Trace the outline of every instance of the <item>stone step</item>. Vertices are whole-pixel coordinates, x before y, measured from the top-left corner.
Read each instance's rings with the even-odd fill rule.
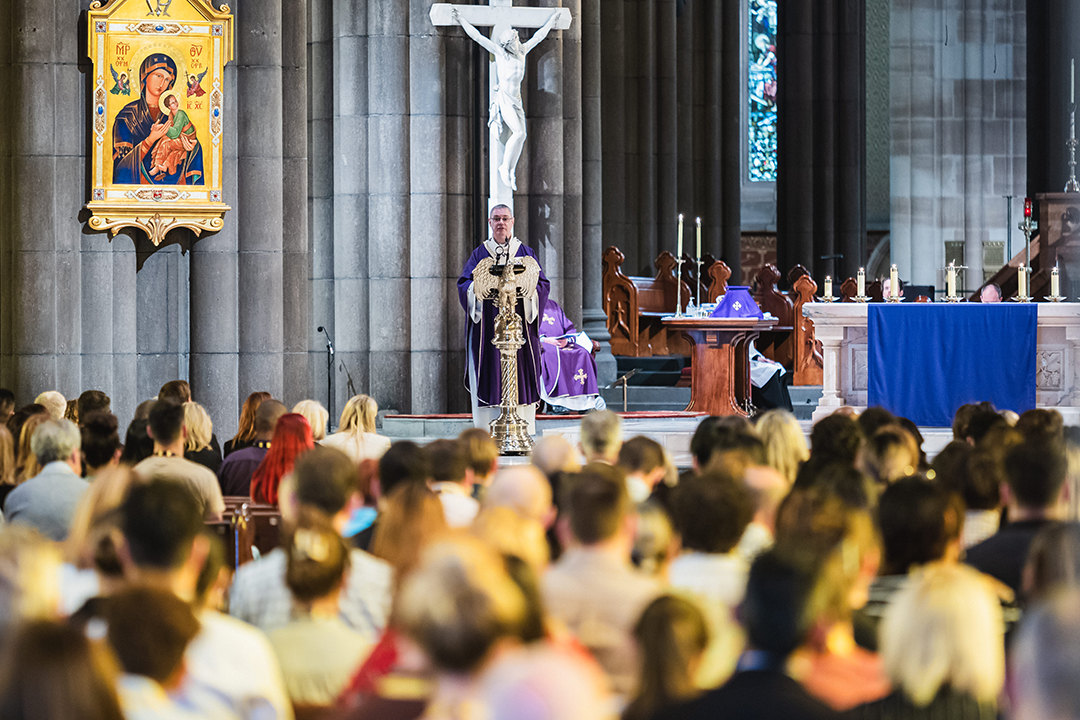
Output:
[[[691,388],[648,386],[640,386],[630,385],[627,390],[627,411],[680,411],[685,409],[691,400]],[[619,387],[602,389],[601,394],[610,409],[614,411],[623,411],[623,388]]]

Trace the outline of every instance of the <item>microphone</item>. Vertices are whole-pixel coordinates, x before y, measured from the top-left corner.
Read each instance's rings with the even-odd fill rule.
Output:
[[[333,356],[335,353],[333,345],[332,340],[329,335],[324,326],[317,326],[317,332],[320,332],[326,335],[327,341],[327,348],[330,355]]]

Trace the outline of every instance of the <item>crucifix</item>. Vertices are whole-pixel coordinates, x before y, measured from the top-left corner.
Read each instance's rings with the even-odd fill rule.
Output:
[[[571,24],[571,14],[568,8],[545,8],[513,6],[512,0],[488,0],[488,6],[439,3],[433,5],[429,17],[435,26],[460,25],[473,40],[489,51],[490,153],[490,175],[489,212],[495,205],[505,204],[513,208],[513,194],[516,189],[516,166],[526,139],[526,122],[521,96],[521,84],[524,78],[526,55],[540,43],[552,29],[568,29]],[[515,28],[536,28],[537,32],[525,43],[521,43]],[[492,27],[490,38],[483,35],[476,27]]]

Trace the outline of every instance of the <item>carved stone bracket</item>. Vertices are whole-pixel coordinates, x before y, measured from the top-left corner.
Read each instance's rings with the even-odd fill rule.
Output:
[[[137,228],[145,232],[154,245],[158,247],[169,231],[179,228],[190,228],[198,237],[204,232],[218,232],[224,227],[223,214],[227,207],[220,212],[214,212],[203,214],[189,211],[180,216],[169,214],[164,215],[156,212],[152,215],[133,213],[134,208],[126,208],[115,214],[99,210],[89,219],[90,227],[98,231],[108,231],[113,238],[120,230],[126,227]]]

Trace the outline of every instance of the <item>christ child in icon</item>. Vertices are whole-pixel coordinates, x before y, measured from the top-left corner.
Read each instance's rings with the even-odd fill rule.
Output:
[[[174,89],[165,94],[161,101],[162,119],[156,124],[169,127],[164,136],[153,148],[151,177],[155,177],[163,173],[174,174],[178,165],[182,163],[189,152],[196,146],[195,129],[185,111],[180,109],[177,94]]]

